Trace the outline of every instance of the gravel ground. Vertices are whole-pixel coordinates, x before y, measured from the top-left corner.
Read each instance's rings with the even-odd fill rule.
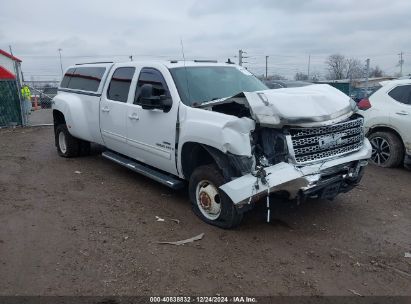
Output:
[[[411,258],[405,258],[405,252],[411,252],[411,172],[403,169],[382,169],[371,166],[367,168],[362,185],[350,193],[341,195],[331,202],[315,200],[296,206],[280,201],[274,209],[274,221],[269,224],[264,222],[264,208],[257,208],[247,215],[241,227],[230,231],[222,230],[205,224],[192,213],[186,191],[175,192],[104,159],[96,151],[92,156],[74,159],[59,158],[54,148],[52,127],[28,129],[0,130],[0,295],[216,295],[313,295],[411,295]],[[203,240],[181,246],[161,245],[156,241],[174,241],[188,238],[204,232]],[[156,221],[156,216],[164,218],[164,222]]]

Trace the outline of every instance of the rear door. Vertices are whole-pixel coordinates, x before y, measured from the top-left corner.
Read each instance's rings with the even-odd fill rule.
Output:
[[[391,124],[395,127],[402,137],[406,147],[408,148],[408,153],[411,153],[411,84],[406,84],[404,85],[400,85],[392,89],[388,93],[393,102],[390,112],[390,116]]]
[[[141,67],[137,80],[133,101],[128,104],[126,123],[127,125],[127,140],[129,151],[128,155],[147,164],[173,174],[177,174],[175,155],[176,131],[177,116],[179,99],[178,94],[171,76],[167,68],[161,65],[154,67]],[[143,109],[141,105],[140,90],[144,84],[153,84],[154,94],[158,96],[165,95],[172,98],[173,102],[172,107],[167,111],[156,109]]]
[[[120,153],[126,154],[127,150],[127,128],[126,124],[127,110],[127,101],[133,97],[131,97],[130,88],[133,76],[135,72],[135,67],[125,66],[117,66],[111,73],[108,78],[109,83],[106,90],[103,92],[100,104],[100,127],[103,140],[106,147]]]

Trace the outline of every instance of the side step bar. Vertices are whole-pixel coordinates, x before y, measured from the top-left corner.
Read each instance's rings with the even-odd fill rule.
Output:
[[[135,161],[110,151],[106,151],[102,153],[103,157],[134,171],[152,179],[160,183],[173,189],[180,189],[184,187],[184,181],[172,176],[168,175],[165,173],[161,172]]]

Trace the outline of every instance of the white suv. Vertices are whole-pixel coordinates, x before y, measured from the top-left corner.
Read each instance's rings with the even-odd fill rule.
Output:
[[[363,113],[367,135],[372,145],[372,154],[371,161],[375,164],[382,167],[396,167],[403,163],[408,169],[411,165],[411,79],[405,79],[403,80],[394,80],[381,83],[382,87],[368,98],[369,100],[365,99],[361,100],[358,105],[360,109],[367,109]]]

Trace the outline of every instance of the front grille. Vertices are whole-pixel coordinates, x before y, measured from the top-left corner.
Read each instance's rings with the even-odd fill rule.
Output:
[[[363,117],[355,119],[329,126],[308,128],[291,128],[290,131],[293,148],[296,162],[301,164],[318,161],[356,151],[362,147],[364,138],[363,125]]]

